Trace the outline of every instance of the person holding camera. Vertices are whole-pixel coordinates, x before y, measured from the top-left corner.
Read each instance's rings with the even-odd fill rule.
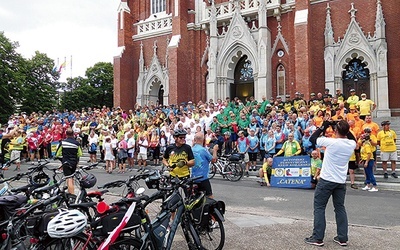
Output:
[[[365,182],[366,186],[361,190],[367,190],[371,192],[375,192],[378,191],[377,184],[374,175],[373,171],[373,167],[375,162],[373,157],[374,147],[371,143],[371,139],[369,134],[367,133],[366,133],[361,136],[359,142],[361,158],[360,164],[364,167],[365,176],[366,178]]]
[[[346,182],[348,167],[348,162],[356,147],[356,141],[353,135],[350,131],[350,127],[347,121],[343,120],[336,122],[325,120],[322,124],[312,135],[310,139],[313,145],[322,146],[326,148],[320,173],[320,177],[315,189],[314,198],[314,224],[312,236],[308,237],[304,239],[305,243],[317,246],[323,246],[326,226],[325,210],[328,202],[331,196],[333,197],[333,202],[337,227],[337,236],[334,237],[333,241],[341,246],[347,246],[348,236],[348,222],[346,210],[344,204],[346,192]],[[335,133],[335,138],[319,137],[328,127],[332,127]]]

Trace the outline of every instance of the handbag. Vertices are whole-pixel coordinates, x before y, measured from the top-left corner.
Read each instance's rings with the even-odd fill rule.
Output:
[[[90,145],[89,152],[96,152],[97,150],[97,145],[94,143],[93,143]]]
[[[126,149],[121,148],[118,152],[118,157],[119,159],[123,159],[128,157],[128,154]]]

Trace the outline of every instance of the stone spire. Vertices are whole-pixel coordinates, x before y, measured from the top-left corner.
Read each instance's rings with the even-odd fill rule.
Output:
[[[356,8],[355,10],[354,3],[351,3],[351,8],[348,12],[350,13],[351,17],[352,20],[356,18],[356,14],[357,10]]]
[[[239,4],[240,0],[230,0],[233,2],[234,6],[234,11],[236,12],[240,12],[240,2]]]
[[[376,38],[385,38],[385,28],[386,24],[383,16],[383,12],[381,2],[381,0],[377,0],[377,8],[375,26],[375,34]]]
[[[153,46],[153,56],[156,56],[157,54],[157,48],[158,48],[157,44],[157,40],[155,40]]]
[[[325,35],[325,45],[333,45],[334,43],[334,34],[331,19],[331,15],[330,11],[331,9],[328,2],[326,10],[326,23],[324,35]]]
[[[143,42],[141,42],[140,47],[140,51],[139,66],[139,72],[143,72],[144,70],[144,62],[143,47]]]

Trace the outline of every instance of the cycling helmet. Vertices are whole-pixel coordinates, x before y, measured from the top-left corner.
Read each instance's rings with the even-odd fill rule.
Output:
[[[155,173],[146,178],[145,181],[146,184],[149,189],[157,189],[159,186],[160,178],[161,178],[159,173],[157,172],[155,172]]]
[[[174,136],[187,135],[187,132],[183,129],[175,129],[174,132]]]
[[[67,211],[62,211],[53,218],[49,222],[47,226],[47,232],[50,237],[55,238],[67,238],[72,237],[78,234],[83,231],[87,224],[87,218],[83,213],[78,210],[65,210]]]
[[[88,174],[82,177],[79,182],[80,182],[80,185],[85,188],[91,188],[95,185],[97,181],[96,177],[92,174],[90,174],[92,173]]]
[[[50,177],[44,172],[39,172],[34,175],[29,177],[29,183],[36,188],[45,186],[46,185],[50,183]]]

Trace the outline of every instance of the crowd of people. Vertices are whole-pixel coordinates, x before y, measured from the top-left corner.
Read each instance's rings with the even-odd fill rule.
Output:
[[[9,134],[12,130],[12,137],[1,140],[2,162],[6,157],[16,161],[18,171],[20,158],[33,163],[53,156],[59,142],[66,137],[66,129],[72,128],[74,135],[90,156],[90,162],[106,162],[106,172],[111,173],[115,170],[121,173],[131,170],[136,164],[141,171],[149,162],[155,165],[161,165],[160,157],[164,155],[167,146],[175,143],[174,131],[178,129],[186,132],[185,143],[193,147],[196,132],[204,133],[205,146],[219,144],[218,154],[229,154],[235,151],[243,155],[246,166],[245,174],[249,176],[249,171],[260,171],[260,177],[264,178],[263,172],[256,167],[258,159],[264,162],[270,162],[266,159],[281,155],[288,157],[298,155],[309,155],[314,159],[324,160],[324,147],[314,148],[309,139],[314,131],[326,120],[333,121],[346,120],[350,125],[350,130],[359,142],[357,149],[350,163],[350,174],[352,187],[357,188],[354,182],[354,171],[361,163],[370,166],[376,157],[376,146],[380,145],[382,154],[389,153],[382,158],[386,178],[388,177],[387,168],[387,161],[391,161],[392,177],[397,178],[395,161],[397,157],[394,143],[388,141],[388,134],[395,140],[397,135],[388,127],[390,123],[386,122],[381,133],[379,125],[372,121],[372,113],[376,106],[372,100],[366,98],[366,94],[362,94],[360,99],[352,88],[347,99],[339,88],[334,96],[329,93],[329,88],[323,93],[311,94],[309,99],[305,100],[300,93],[296,92],[293,98],[289,95],[268,99],[264,96],[260,102],[251,97],[243,101],[238,98],[212,101],[194,103],[190,101],[176,105],[136,105],[134,109],[128,110],[104,107],[75,110],[36,112],[29,114],[24,113],[12,115],[0,131],[1,134]],[[369,170],[366,181],[369,191],[376,183]],[[330,138],[335,136],[333,125],[325,130],[323,136]],[[320,164],[313,164],[312,173],[316,181]],[[372,155],[365,153],[369,144]]]

